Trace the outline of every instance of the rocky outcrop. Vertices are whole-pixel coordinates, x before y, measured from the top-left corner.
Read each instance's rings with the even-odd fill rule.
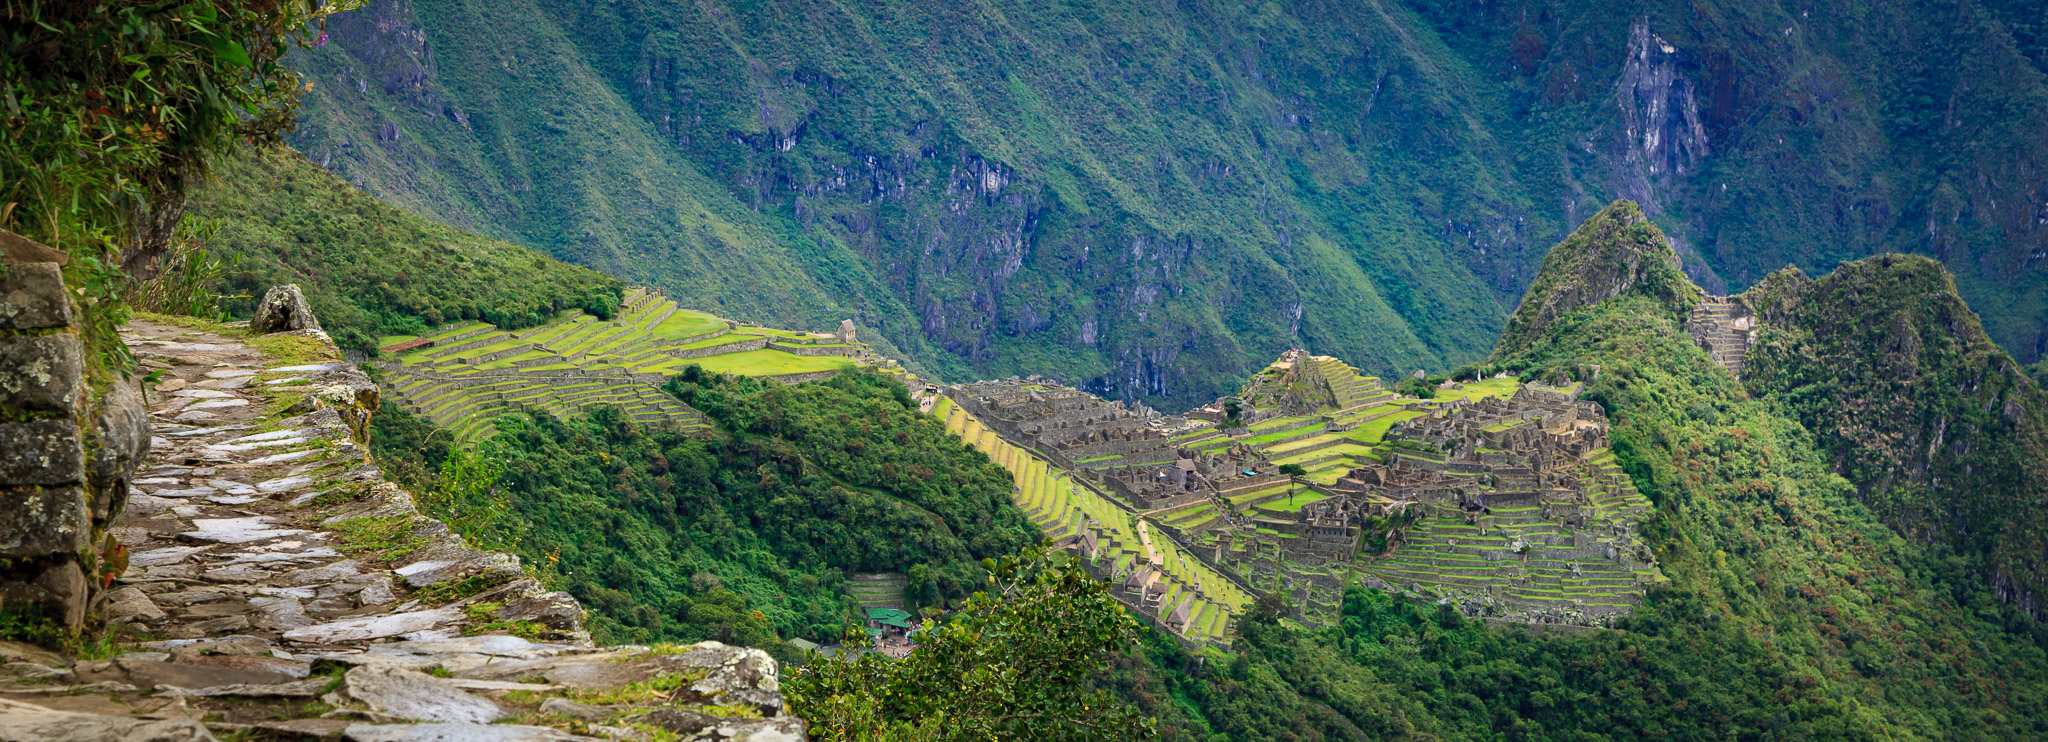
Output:
[[[1659,194],[1671,191],[1696,169],[1708,154],[1708,139],[1691,83],[1680,70],[1678,48],[1652,31],[1646,19],[1638,19],[1631,26],[1626,58],[1616,84],[1615,101],[1619,112],[1620,134],[1625,140],[1615,166],[1615,190],[1621,197],[1637,202],[1650,214],[1662,213],[1663,204]]]
[[[302,292],[295,283],[270,288],[257,306],[249,324],[251,331],[258,334],[316,329],[321,328]]]
[[[367,424],[378,403],[374,386],[317,330],[302,330],[291,348],[319,348],[316,358],[273,359],[241,327],[176,325],[142,319],[125,329],[132,350],[161,379],[146,408],[100,415],[109,441],[123,434],[132,413],[153,426],[140,436],[154,442],[125,509],[113,508],[112,538],[128,558],[103,598],[109,635],[128,646],[113,660],[81,661],[0,642],[0,739],[207,740],[215,735],[358,740],[801,740],[805,725],[783,707],[774,660],[761,651],[708,642],[682,647],[595,647],[583,627],[584,613],[577,600],[528,576],[518,556],[473,548],[441,521],[421,514],[409,493],[387,481],[365,451]]]
[[[83,626],[105,575],[119,568],[118,548],[104,537],[108,523],[120,514],[126,502],[131,474],[151,444],[139,397],[131,380],[110,378],[95,385],[88,377],[86,354],[60,268],[65,255],[7,232],[0,237],[0,396],[0,604],[27,614],[16,620],[47,620],[57,631],[75,633]]]

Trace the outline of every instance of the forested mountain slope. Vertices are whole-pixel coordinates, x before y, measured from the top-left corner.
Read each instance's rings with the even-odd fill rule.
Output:
[[[299,153],[283,147],[268,151],[252,148],[219,164],[210,181],[194,195],[190,207],[193,217],[217,229],[207,246],[225,269],[211,289],[237,298],[225,302],[224,310],[245,318],[267,288],[286,283],[300,284],[324,328],[344,348],[373,352],[379,335],[416,334],[447,323],[478,319],[510,329],[548,322],[565,309],[581,309],[609,318],[618,307],[625,287],[617,279],[589,269],[563,263],[534,250],[453,229],[380,201],[306,161]]]
[[[1990,340],[1940,264],[1919,256],[1886,255],[1853,262],[1815,280],[1792,268],[1775,275],[1743,296],[1762,319],[1758,342],[1750,351],[1744,382],[1758,396],[1780,403],[1815,433],[1838,473],[1855,483],[1867,505],[1906,536],[1983,559],[1989,584],[2032,615],[2041,616],[2044,585],[2048,580],[2048,467],[2048,396],[2005,351]]]
[[[1611,631],[1548,633],[1482,624],[1445,607],[1405,603],[1377,590],[1350,589],[1339,625],[1314,632],[1288,631],[1254,609],[1232,659],[1204,661],[1158,642],[1111,678],[1177,739],[1973,739],[2036,738],[2048,733],[2048,632],[1986,584],[1986,554],[1931,546],[1888,528],[1883,503],[1865,504],[1854,485],[1838,474],[1828,434],[1815,435],[1779,400],[1749,393],[1688,338],[1682,326],[1687,301],[1674,305],[1654,280],[1586,281],[1583,275],[1539,276],[1537,287],[1564,287],[1585,301],[1533,291],[1523,305],[1567,308],[1541,330],[1504,338],[1496,368],[1538,380],[1577,379],[1610,416],[1612,446],[1636,483],[1658,506],[1643,530],[1671,584],[1650,591],[1642,608]],[[1631,230],[1605,228],[1626,220],[1634,205],[1616,203],[1561,245],[1546,265],[1565,271],[1595,256],[1637,252]],[[1667,249],[1641,251],[1651,275],[1675,275],[1676,255]],[[1972,433],[1976,445],[1997,445],[1995,429]]]
[[[909,599],[919,604],[954,602],[981,586],[979,560],[1012,553],[1036,542],[1037,533],[1010,500],[1011,479],[1004,471],[921,414],[898,379],[869,369],[849,371],[829,380],[793,385],[689,370],[673,379],[667,390],[704,413],[711,430],[638,423],[615,408],[601,408],[560,419],[541,412],[500,417],[497,437],[466,449],[425,419],[393,407],[374,418],[373,451],[383,465],[401,474],[429,503],[495,523],[493,532],[509,534],[503,547],[556,571],[559,583],[592,610],[591,629],[603,643],[717,640],[767,648],[786,660],[802,657],[784,638],[836,642],[845,626],[859,621],[846,577],[853,572],[910,573]],[[484,483],[469,503],[441,493],[481,475]]]
[[[1996,339],[2030,360],[2039,353],[2048,218],[2038,186],[2048,150],[2038,3],[1974,0],[1948,4],[1435,2],[1125,5],[724,3],[381,0],[330,22],[328,45],[296,59],[315,84],[293,142],[318,162],[385,198],[443,221],[550,251],[730,316],[812,327],[852,315],[930,369],[963,379],[1050,370],[1107,394],[1181,403],[1213,397],[1283,347],[1310,347],[1380,373],[1456,365],[1484,354],[1549,246],[1609,198],[1631,197],[1676,238],[1689,273],[1718,294],[1791,262],[1814,272],[1878,251],[1918,251],[1944,260]]]

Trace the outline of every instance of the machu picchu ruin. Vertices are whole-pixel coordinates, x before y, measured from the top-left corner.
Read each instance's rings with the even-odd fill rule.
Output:
[[[1345,586],[1361,584],[1452,604],[1469,616],[1528,623],[1601,627],[1639,605],[1644,588],[1664,579],[1635,534],[1650,505],[1612,460],[1603,409],[1577,397],[1578,386],[1549,387],[1502,377],[1443,383],[1429,399],[1402,397],[1338,359],[1292,350],[1247,381],[1237,394],[1174,417],[1111,401],[1037,377],[926,387],[923,405],[952,431],[1017,474],[1017,501],[1056,544],[1087,561],[1134,610],[1192,642],[1227,643],[1227,623],[1258,593],[1283,592],[1304,624],[1333,621]]]
[[[793,382],[827,377],[853,365],[863,354],[850,319],[830,334],[784,330],[733,321],[681,307],[657,291],[633,287],[614,317],[607,321],[576,309],[540,326],[510,331],[480,321],[447,326],[430,335],[380,337],[384,360],[376,362],[394,399],[469,442],[488,437],[496,430],[491,420],[506,411],[525,407],[561,416],[602,405],[615,406],[640,423],[669,422],[691,429],[707,427],[701,415],[659,388],[668,378],[691,364],[722,373],[771,377]]]

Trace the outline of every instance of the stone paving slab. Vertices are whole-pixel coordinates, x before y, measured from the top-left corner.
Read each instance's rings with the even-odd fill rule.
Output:
[[[767,742],[804,739],[803,721],[788,714],[777,689],[775,662],[763,652],[710,642],[674,649],[593,646],[579,603],[527,576],[517,556],[472,549],[444,524],[418,512],[409,493],[387,481],[365,452],[366,422],[377,406],[375,387],[315,330],[289,333],[319,339],[329,359],[274,361],[240,332],[137,320],[124,333],[138,354],[164,373],[149,401],[154,443],[111,534],[127,549],[128,563],[104,601],[110,631],[123,654],[84,662],[13,644],[0,645],[0,742],[80,739],[205,740],[218,733],[261,739],[442,740],[716,739]],[[201,424],[178,418],[211,403]],[[608,706],[579,702],[607,691]],[[283,376],[303,383],[269,384]]]

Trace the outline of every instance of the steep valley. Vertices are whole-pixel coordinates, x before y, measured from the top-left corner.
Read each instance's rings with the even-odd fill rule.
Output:
[[[1813,273],[1881,251],[1926,253],[1947,265],[1993,338],[2031,362],[2042,348],[2044,207],[2036,184],[2048,153],[2048,96],[2025,3],[1967,2],[1926,10],[1860,3],[1644,4],[1626,10],[1559,2],[1204,5],[1139,10],[1086,3],[1058,8],[629,2],[598,5],[381,0],[331,19],[327,44],[293,58],[314,84],[292,143],[354,184],[433,219],[543,250],[739,319],[811,327],[855,316],[881,349],[949,381],[1061,370],[1061,380],[1095,393],[1175,409],[1216,397],[1287,347],[1314,346],[1383,376],[1458,365],[1484,355],[1551,245],[1611,198],[1633,199],[1674,239],[1690,277],[1719,294],[1738,290],[1789,263]]]
[[[2048,739],[2048,294],[2047,12],[2039,0],[1675,2],[983,3],[95,0],[0,7],[0,518],[0,742],[99,740],[622,742]]]

